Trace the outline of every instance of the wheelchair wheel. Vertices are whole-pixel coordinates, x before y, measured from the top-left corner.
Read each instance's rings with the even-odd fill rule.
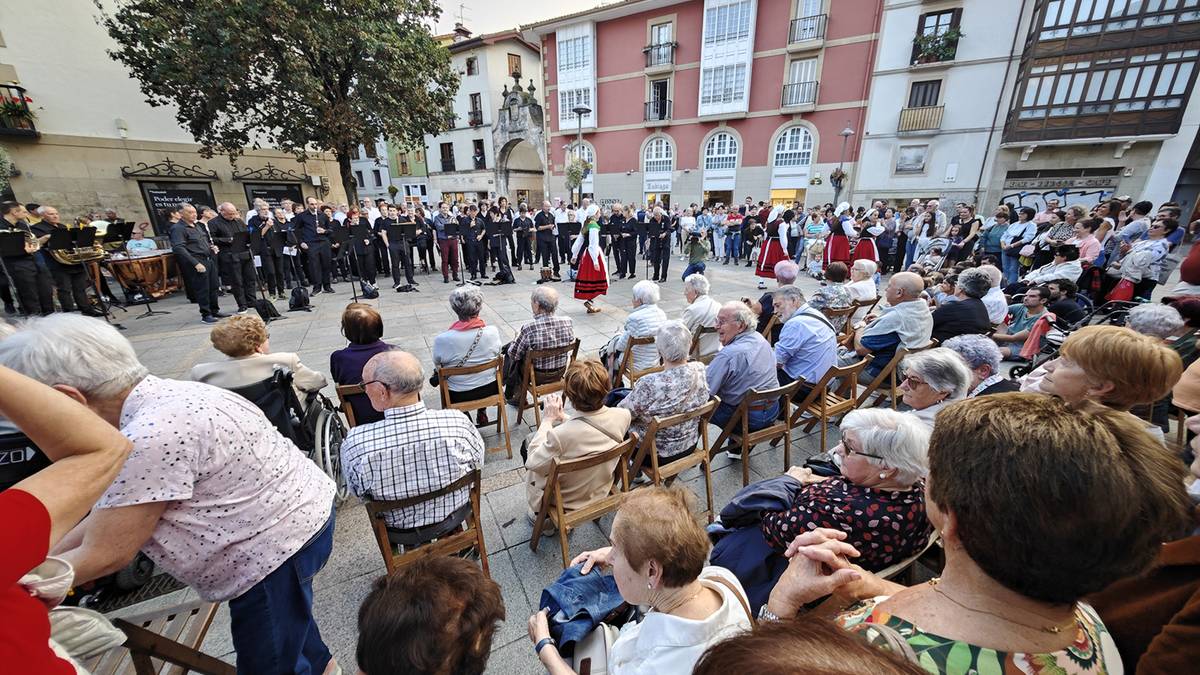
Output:
[[[315,454],[314,458],[326,474],[336,482],[336,504],[340,506],[347,500],[349,494],[342,473],[340,462],[340,448],[346,434],[345,428],[339,416],[330,410],[325,408],[318,424],[317,431]]]

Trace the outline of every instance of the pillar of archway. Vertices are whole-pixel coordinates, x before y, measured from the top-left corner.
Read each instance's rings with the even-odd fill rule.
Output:
[[[531,81],[526,89],[521,88],[518,77],[514,77],[514,84],[511,92],[506,84],[503,93],[503,104],[497,115],[497,121],[492,134],[496,177],[495,182],[497,195],[508,195],[510,188],[510,173],[509,160],[513,150],[523,141],[535,148],[543,173],[548,165],[547,160],[542,107],[536,102],[535,89]]]

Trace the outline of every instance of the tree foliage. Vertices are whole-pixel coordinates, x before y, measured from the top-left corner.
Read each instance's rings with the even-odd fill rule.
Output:
[[[305,159],[312,150],[334,152],[348,196],[354,194],[350,162],[351,149],[383,137],[405,146],[420,146],[425,133],[436,133],[451,126],[451,103],[459,78],[450,66],[449,51],[434,40],[426,26],[441,13],[434,0],[94,0],[102,12],[99,20],[120,48],[109,53],[137,78],[150,106],[176,105],[178,122],[196,139],[207,157],[218,151],[235,158],[247,147],[272,146]]]

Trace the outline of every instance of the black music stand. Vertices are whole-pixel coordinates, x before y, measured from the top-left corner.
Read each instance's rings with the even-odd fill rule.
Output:
[[[463,256],[464,236],[471,236],[469,228],[465,228],[456,222],[448,222],[443,225],[445,235],[448,237],[456,237],[458,241],[458,257],[459,281],[455,286],[461,287],[469,283],[480,284],[477,282],[468,282],[465,266],[463,262]]]
[[[249,247],[252,253],[252,261],[254,256],[253,251],[266,251],[263,255],[269,255],[276,250],[271,244],[279,243],[281,247],[282,237],[273,227],[268,233],[268,237],[264,239],[259,227],[255,227],[248,232]],[[266,272],[263,270],[263,279],[258,278],[259,271],[262,267],[262,255],[259,255],[260,266],[255,268],[255,279],[260,295],[261,301],[273,305],[273,301],[266,296]],[[269,323],[286,317],[282,315],[273,316],[268,313],[263,319],[264,323]],[[271,235],[277,235],[272,239]]]

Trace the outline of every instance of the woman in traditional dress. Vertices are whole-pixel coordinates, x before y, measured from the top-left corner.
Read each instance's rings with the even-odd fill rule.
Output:
[[[846,214],[850,207],[847,202],[841,202],[834,213],[834,221],[830,227],[830,235],[827,241],[824,253],[824,263],[826,268],[831,262],[842,262],[849,266],[852,262],[850,243],[850,236],[853,232],[853,219]]]
[[[879,263],[879,256],[875,238],[885,232],[885,228],[872,216],[868,213],[868,222],[861,232],[852,254],[852,261],[863,259]]]
[[[600,226],[594,216],[588,215],[581,236],[577,237],[572,248],[572,256],[577,268],[577,273],[574,294],[575,299],[583,300],[589,314],[602,311],[591,304],[593,299],[606,293],[608,286],[608,272],[600,241]],[[586,249],[584,245],[585,238],[587,242]]]
[[[775,279],[774,267],[777,262],[787,259],[787,246],[788,226],[785,221],[790,221],[792,217],[784,217],[785,212],[782,206],[775,206],[769,213],[765,226],[765,239],[760,248],[755,274],[760,277]],[[786,214],[792,214],[789,210]]]

